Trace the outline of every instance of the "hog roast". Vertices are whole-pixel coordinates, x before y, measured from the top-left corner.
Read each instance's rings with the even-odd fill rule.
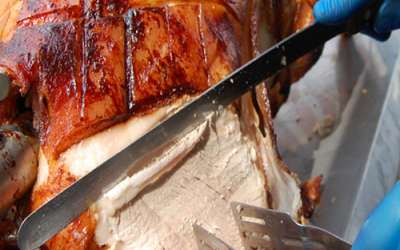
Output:
[[[23,218],[181,107],[243,64],[280,40],[313,22],[312,9],[314,0],[211,0],[207,1],[67,0],[9,0],[0,2],[0,70],[7,74],[11,82],[11,89],[7,98],[0,103],[2,125],[14,124],[30,139],[38,169],[33,182],[23,184],[32,190],[14,197],[13,211]],[[305,56],[228,107],[215,114],[140,172],[127,178],[106,194],[87,211],[43,246],[43,249],[192,249],[196,246],[191,225],[196,222],[237,249],[242,248],[234,220],[230,214],[230,201],[237,201],[288,212],[299,221],[311,213],[318,181],[305,186],[302,200],[299,180],[283,163],[277,150],[272,119],[289,94],[290,84],[300,79],[319,57],[321,49]],[[7,218],[1,225],[1,246],[13,249],[12,235],[16,229]]]

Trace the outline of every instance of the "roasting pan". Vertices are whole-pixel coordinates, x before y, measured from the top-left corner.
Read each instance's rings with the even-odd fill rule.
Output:
[[[393,186],[398,179],[400,152],[400,31],[395,31],[387,43],[381,43],[362,35],[350,37],[337,37],[328,42],[319,61],[299,82],[293,85],[287,103],[283,105],[274,121],[279,149],[284,161],[293,172],[297,173],[301,181],[323,174],[321,200],[311,220],[312,224],[325,229],[353,243],[362,224],[368,215]],[[326,125],[323,133],[315,133],[316,126],[324,127],[324,119],[331,120]]]

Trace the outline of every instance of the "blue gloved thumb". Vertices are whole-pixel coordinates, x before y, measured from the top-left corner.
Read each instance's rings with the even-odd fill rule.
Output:
[[[352,247],[353,250],[369,250],[382,249],[389,250],[394,249],[400,250],[400,182],[398,182],[369,216],[364,223]]]

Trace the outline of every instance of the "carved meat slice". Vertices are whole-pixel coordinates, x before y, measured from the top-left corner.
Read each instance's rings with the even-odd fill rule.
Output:
[[[177,164],[173,169],[155,182],[148,185],[132,200],[129,192],[137,188],[138,180],[146,178],[140,173],[133,177],[130,185],[124,183],[116,187],[97,203],[97,209],[100,216],[96,231],[96,241],[100,244],[107,244],[118,249],[196,249],[196,244],[193,236],[192,227],[193,222],[199,224],[217,236],[223,239],[236,249],[242,249],[241,240],[230,209],[230,202],[239,201],[263,207],[270,207],[269,198],[274,200],[273,207],[296,214],[301,205],[300,194],[296,181],[286,173],[282,173],[281,165],[277,164],[271,156],[275,153],[267,148],[268,141],[263,137],[258,129],[257,115],[251,105],[251,96],[249,95],[238,104],[221,111],[200,128],[197,134],[192,135],[181,144],[166,155],[157,160],[155,164],[163,164],[168,161],[169,153],[175,157],[182,151],[191,146],[185,143],[196,142],[195,148],[181,160]],[[267,189],[269,184],[266,174],[275,182]],[[285,190],[284,196],[277,197],[278,190]],[[237,109],[244,111],[238,116]],[[197,141],[197,135],[202,137]],[[263,146],[265,151],[259,150]],[[148,168],[157,168],[156,165]]]
[[[7,72],[13,84],[11,105],[17,105],[17,94],[22,94],[34,113],[34,123],[39,135],[40,146],[38,178],[31,195],[30,211],[33,211],[92,169],[120,150],[211,86],[225,77],[263,49],[261,45],[269,35],[271,45],[293,31],[310,23],[310,3],[272,0],[248,1],[144,1],[76,0],[60,1],[42,0],[33,2],[28,0],[21,2],[8,0],[12,6],[21,6],[17,22],[8,24],[8,32],[3,31],[3,40],[0,44],[0,68]],[[191,225],[196,222],[226,241],[237,249],[241,249],[240,239],[229,208],[230,201],[235,201],[287,211],[299,220],[301,200],[298,180],[282,162],[276,147],[272,117],[289,92],[280,90],[312,65],[313,60],[305,59],[295,66],[262,85],[253,93],[249,93],[226,109],[221,110],[138,173],[128,177],[108,193],[89,210],[46,244],[49,249],[195,249]],[[282,17],[274,17],[270,24],[264,14],[272,11],[274,5],[285,11]],[[279,34],[268,27],[277,23],[286,28]],[[271,111],[269,99],[275,97]]]
[[[242,249],[240,238],[233,218],[230,213],[230,201],[239,201],[263,207],[270,207],[289,212],[296,218],[301,205],[300,191],[296,180],[289,172],[283,171],[284,167],[277,154],[274,141],[269,137],[264,137],[259,129],[258,115],[253,107],[251,95],[249,94],[235,104],[213,116],[206,122],[143,170],[127,179],[108,192],[92,209],[96,224],[93,244],[119,249],[194,249],[196,245],[192,231],[192,223],[198,223],[226,241],[237,249]],[[149,127],[178,108],[180,104],[175,102],[173,105],[159,109],[150,115],[132,119],[82,141],[62,154],[58,163],[72,175],[79,176],[109,157]],[[74,249],[78,225],[90,232],[92,228],[87,214],[49,242],[48,247],[57,248],[67,245]],[[46,163],[40,165],[41,174],[46,175]],[[126,135],[124,140],[116,140],[118,134]],[[38,180],[37,185],[49,177],[41,176]],[[76,166],[85,166],[87,169]]]

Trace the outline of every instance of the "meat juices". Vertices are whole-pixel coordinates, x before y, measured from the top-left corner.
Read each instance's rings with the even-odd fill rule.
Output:
[[[38,177],[31,195],[30,210],[34,210],[89,171],[124,147],[193,98],[228,75],[251,57],[257,55],[260,44],[272,44],[288,35],[296,28],[304,27],[313,21],[308,16],[312,4],[305,1],[240,1],[233,3],[226,1],[181,1],[174,3],[163,1],[76,1],[27,0],[23,2],[14,30],[2,35],[4,40],[0,44],[0,66],[9,76],[13,83],[14,96],[21,94],[26,97],[25,103],[33,109],[35,127],[39,134],[40,146]],[[142,171],[128,178],[109,192],[89,210],[46,244],[49,249],[93,249],[97,248],[124,249],[189,249],[196,248],[191,223],[198,223],[237,249],[242,248],[229,206],[232,200],[286,211],[298,218],[301,205],[299,182],[282,162],[277,150],[272,125],[272,116],[287,96],[291,79],[297,80],[316,60],[313,53],[246,95],[226,109],[221,110]],[[285,10],[283,17],[270,20],[272,14],[264,16],[278,10]],[[282,30],[270,29],[271,22],[278,22]],[[273,100],[271,112],[269,99],[272,95]]]

